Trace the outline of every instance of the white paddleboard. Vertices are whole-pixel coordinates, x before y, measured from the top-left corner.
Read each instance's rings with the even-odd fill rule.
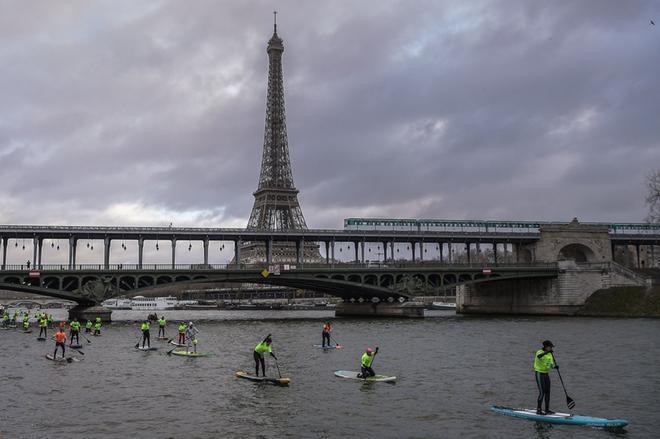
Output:
[[[395,376],[389,376],[377,374],[375,376],[369,377],[365,380],[365,379],[357,376],[361,373],[354,371],[339,370],[334,372],[335,376],[342,378],[358,380],[370,382],[392,382],[396,381],[397,377]]]

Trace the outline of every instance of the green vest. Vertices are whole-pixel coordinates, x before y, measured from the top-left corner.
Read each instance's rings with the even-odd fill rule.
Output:
[[[46,319],[42,318],[39,321],[39,326],[42,327],[47,327],[47,323],[48,323]]]
[[[369,355],[366,351],[362,356],[361,359],[361,363],[363,367],[370,367],[373,361],[374,356],[373,355]]]
[[[178,327],[178,332],[181,333],[185,333],[187,328],[187,325],[183,324],[180,324]]]
[[[254,349],[256,353],[262,354],[265,352],[272,353],[272,347],[265,342],[260,342]]]
[[[144,331],[148,331],[150,329],[150,325],[149,322],[143,322],[141,326],[141,330]]]
[[[554,366],[554,358],[552,353],[548,353],[544,355],[539,359],[538,356],[545,353],[544,349],[539,349],[541,350],[536,351],[534,358],[534,371],[542,373],[548,373],[550,369]]]
[[[53,317],[52,315],[48,315],[47,320],[48,322],[52,322],[53,321]]]
[[[80,323],[76,321],[74,321],[70,323],[70,326],[73,331],[79,331],[80,327]]]
[[[101,326],[101,322],[96,322],[98,323],[95,323],[94,327],[95,329],[100,330],[102,325]]]
[[[166,319],[162,318],[164,319],[159,319],[158,322],[160,327],[165,327],[166,325]]]
[[[92,322],[88,320],[86,323],[86,328],[87,328],[91,329],[93,326]]]

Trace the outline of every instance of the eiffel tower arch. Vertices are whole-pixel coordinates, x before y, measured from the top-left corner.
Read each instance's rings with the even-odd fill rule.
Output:
[[[277,35],[277,25],[275,21],[273,34],[267,45],[267,51],[269,62],[264,139],[260,175],[257,190],[253,193],[255,200],[247,226],[248,230],[268,230],[273,231],[306,230],[307,226],[297,196],[299,191],[295,188],[289,155],[285,110],[282,59],[284,49],[283,40]],[[267,260],[266,247],[262,242],[246,242],[241,247],[241,263],[255,263]],[[296,244],[292,243],[274,243],[272,250],[272,262],[297,262]],[[318,244],[304,243],[303,256],[305,261],[316,262],[322,261]]]

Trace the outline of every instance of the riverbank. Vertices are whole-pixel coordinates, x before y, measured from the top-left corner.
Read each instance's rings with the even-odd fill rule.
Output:
[[[582,316],[613,317],[660,317],[660,286],[655,286],[649,289],[642,287],[618,287],[599,290],[593,293],[587,300],[584,306],[578,311],[577,315]]]

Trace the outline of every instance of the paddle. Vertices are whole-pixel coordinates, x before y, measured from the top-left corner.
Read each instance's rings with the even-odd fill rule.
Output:
[[[70,350],[75,352],[79,353],[79,354],[84,356],[85,354],[85,353],[76,349],[71,348]]]
[[[331,340],[335,342],[337,348],[338,347],[342,346],[331,334],[330,336]]]
[[[275,362],[277,370],[278,370],[278,374],[280,379],[282,378],[282,376],[280,372],[280,370],[277,359],[275,357]]]
[[[557,371],[559,378],[566,397],[566,403],[569,410],[572,410],[575,406],[575,402],[567,393],[561,374],[560,374],[558,366],[556,362],[556,358],[554,356],[554,352],[553,354],[553,359],[555,359],[555,370]]]
[[[81,336],[86,340],[88,344],[89,344],[93,343],[83,334],[79,331],[79,333],[78,331],[79,335],[83,335]]]

